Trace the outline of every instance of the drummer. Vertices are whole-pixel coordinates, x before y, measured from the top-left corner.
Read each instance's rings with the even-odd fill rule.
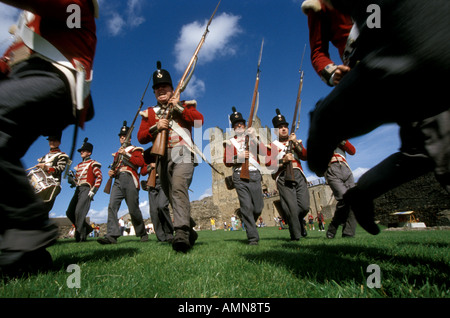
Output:
[[[46,155],[38,159],[38,163],[34,168],[40,169],[49,176],[53,177],[53,180],[56,182],[55,189],[52,193],[51,197],[44,201],[45,210],[49,213],[52,209],[57,196],[61,190],[61,176],[70,160],[68,155],[61,151],[59,147],[61,144],[61,137],[62,133],[58,133],[60,134],[50,136],[49,135],[47,139],[49,144],[50,150]]]

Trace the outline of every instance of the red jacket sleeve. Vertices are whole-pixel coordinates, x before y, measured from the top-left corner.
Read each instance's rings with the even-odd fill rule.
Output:
[[[146,164],[145,163],[141,150],[138,149],[133,151],[129,160],[131,164],[132,164],[138,167],[142,167]]]
[[[236,153],[235,148],[231,143],[227,142],[226,141],[224,152],[224,156],[223,161],[226,167],[232,167],[234,164]]]
[[[156,124],[155,114],[152,107],[149,107],[146,111],[141,113],[142,117],[141,119],[141,123],[138,131],[137,136],[138,141],[142,144],[146,144],[152,141],[153,141],[156,136],[152,136],[149,131],[149,130],[152,126]]]
[[[184,103],[183,105],[184,109],[181,115],[183,120],[192,127],[198,128],[202,126],[204,122],[204,118],[202,114],[198,111],[195,104],[189,103]]]
[[[307,151],[305,147],[303,145],[301,141],[299,142],[302,149],[301,152],[297,152],[296,150],[296,152],[299,158],[300,159],[304,161],[308,160],[307,159]]]
[[[308,15],[309,37],[311,50],[311,61],[314,68],[319,75],[321,75],[321,71],[329,64],[336,64],[330,59],[329,46],[330,42],[337,48],[340,56],[342,57],[346,44],[348,36],[353,24],[350,17],[335,10],[326,9],[322,6],[322,10],[318,12],[310,11]]]

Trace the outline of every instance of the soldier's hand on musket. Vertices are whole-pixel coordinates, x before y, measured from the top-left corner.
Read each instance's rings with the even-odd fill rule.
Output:
[[[289,163],[289,162],[294,160],[294,157],[292,153],[287,153],[283,158],[283,160],[282,158],[284,164]]]
[[[169,106],[170,104],[175,106],[179,105],[180,100],[179,96],[173,95],[169,100]]]
[[[296,133],[295,135],[295,133],[291,133],[289,137],[289,141],[294,142],[292,143],[297,143]]]
[[[335,71],[332,76],[333,85],[338,85],[339,83],[346,74],[350,71],[350,67],[343,65],[338,65],[336,70]]]
[[[167,119],[160,119],[157,124],[157,128],[159,131],[163,130],[167,129],[165,130],[169,129],[169,120]]]

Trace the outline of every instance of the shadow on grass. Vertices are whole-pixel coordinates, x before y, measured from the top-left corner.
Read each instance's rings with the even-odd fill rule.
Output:
[[[74,240],[73,243],[80,245],[71,245],[72,250],[68,251],[64,250],[60,251],[57,255],[53,256],[53,267],[55,271],[65,269],[69,264],[94,263],[103,262],[105,263],[124,258],[133,256],[140,252],[140,248],[127,246],[122,247],[115,245],[107,246],[109,247],[102,246],[97,243],[76,243]],[[64,242],[64,244],[70,244],[71,242]]]
[[[367,267],[371,264],[379,265],[384,281],[401,282],[415,285],[434,284],[448,286],[449,282],[450,265],[444,261],[437,261],[430,258],[411,255],[393,255],[390,250],[381,248],[367,247],[351,244],[340,245],[316,244],[304,246],[296,244],[285,243],[277,250],[266,250],[262,252],[251,252],[243,255],[247,260],[257,263],[264,262],[273,264],[277,266],[282,266],[299,278],[313,279],[320,284],[331,281],[341,282],[350,281],[363,282],[372,272],[367,273]]]

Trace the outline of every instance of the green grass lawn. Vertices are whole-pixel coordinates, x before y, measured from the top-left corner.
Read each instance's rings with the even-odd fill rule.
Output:
[[[449,298],[450,278],[450,230],[404,231],[382,231],[378,236],[372,236],[358,227],[356,238],[343,238],[337,235],[335,239],[325,239],[325,232],[309,231],[307,237],[297,242],[290,242],[288,231],[273,227],[259,229],[261,239],[259,246],[248,246],[245,231],[200,231],[198,241],[192,250],[186,254],[174,252],[169,244],[157,243],[154,234],[150,236],[150,241],[142,244],[137,237],[121,237],[116,245],[102,246],[92,238],[84,243],[77,243],[72,239],[61,240],[49,249],[54,261],[54,271],[7,282],[0,282],[0,297],[65,298],[279,298],[411,298],[419,297],[434,298]],[[368,288],[368,280],[374,272],[366,270],[371,263],[379,266],[381,288]],[[78,265],[79,271],[66,271],[70,264]],[[79,282],[79,288],[73,285]]]

